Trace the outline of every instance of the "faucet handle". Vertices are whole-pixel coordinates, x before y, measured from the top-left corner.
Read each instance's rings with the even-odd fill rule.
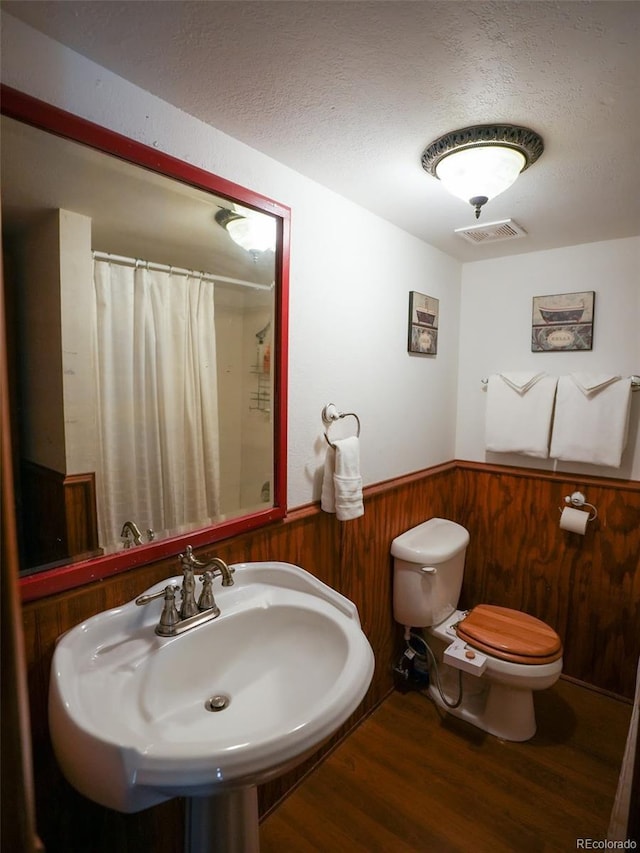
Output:
[[[155,629],[155,633],[161,636],[172,636],[175,632],[175,627],[180,620],[178,612],[175,605],[175,596],[180,587],[176,585],[169,584],[162,590],[156,593],[143,595],[139,597],[135,600],[136,605],[141,606],[145,605],[154,600],[164,597],[164,605],[159,622]]]
[[[213,610],[219,613],[219,609],[216,604],[213,592],[213,573],[209,571],[205,571],[200,577],[203,587],[197,603],[199,611],[209,610]]]
[[[183,565],[183,582],[181,591],[182,595],[180,614],[181,618],[185,619],[195,615],[199,612],[195,599],[195,586],[194,569],[188,565]]]
[[[134,601],[137,606],[144,606],[152,601],[162,597],[166,599],[168,590],[172,590],[175,597],[175,592],[179,590],[179,586],[175,585],[169,585],[158,592],[151,594],[144,594],[140,596]]]
[[[161,636],[170,636],[175,633],[175,627],[180,619],[175,603],[175,595],[180,587],[173,585],[168,585],[165,589],[164,607],[158,624],[154,632]]]

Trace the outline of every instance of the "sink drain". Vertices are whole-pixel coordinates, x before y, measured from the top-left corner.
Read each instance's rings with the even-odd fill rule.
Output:
[[[223,694],[218,694],[208,698],[205,702],[205,709],[212,712],[216,712],[221,711],[227,708],[230,702],[230,697]]]

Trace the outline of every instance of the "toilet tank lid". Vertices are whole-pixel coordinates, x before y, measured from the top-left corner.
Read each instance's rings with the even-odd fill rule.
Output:
[[[467,547],[470,537],[466,528],[450,520],[438,518],[433,518],[407,531],[394,539],[391,546],[391,556],[409,562],[419,563],[423,565],[432,564],[438,564],[450,559]]]

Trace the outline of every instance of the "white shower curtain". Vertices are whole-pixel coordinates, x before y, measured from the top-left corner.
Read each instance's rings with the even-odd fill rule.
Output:
[[[214,314],[214,284],[195,274],[184,275],[95,259],[94,268],[96,303],[96,350],[100,460],[97,471],[98,517],[101,545],[107,549],[119,543],[123,522],[133,520],[142,531],[149,529],[176,532],[203,525],[219,516],[219,464],[217,384]]]

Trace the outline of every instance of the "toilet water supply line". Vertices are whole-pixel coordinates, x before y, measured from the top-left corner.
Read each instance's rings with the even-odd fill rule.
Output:
[[[418,659],[424,660],[428,660],[429,669],[433,666],[433,670],[435,677],[435,684],[441,699],[448,708],[453,709],[459,707],[463,699],[462,670],[458,669],[458,698],[453,702],[447,699],[441,686],[437,662],[434,654],[426,641],[420,636],[416,634],[411,634],[411,626],[405,626],[404,638],[408,648]],[[421,653],[416,650],[411,643],[412,640],[418,640],[424,647],[425,653]]]

